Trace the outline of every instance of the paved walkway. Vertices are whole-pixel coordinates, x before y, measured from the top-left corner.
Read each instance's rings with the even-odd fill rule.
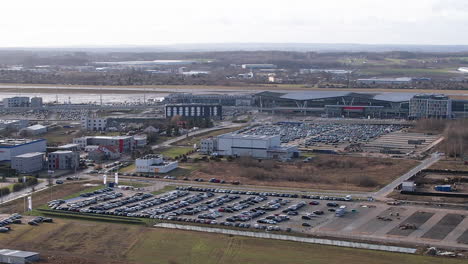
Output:
[[[417,166],[412,169],[408,172],[401,176],[397,179],[391,183],[387,185],[380,190],[374,193],[372,197],[379,199],[385,199],[385,197],[389,194],[397,187],[403,182],[406,181],[412,177],[419,172],[423,170],[428,168],[438,161],[440,160],[441,156],[437,153],[433,153],[430,157],[424,160]]]

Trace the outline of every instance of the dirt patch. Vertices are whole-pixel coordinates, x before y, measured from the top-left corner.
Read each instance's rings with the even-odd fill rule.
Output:
[[[462,222],[465,217],[464,215],[454,214],[447,214],[435,225],[427,232],[421,237],[426,238],[440,240],[444,239],[456,226]]]
[[[357,157],[334,155],[318,155],[311,163],[303,163],[302,161],[286,163],[268,160],[259,162],[258,160],[244,158],[238,159],[231,162],[215,162],[203,163],[198,171],[192,174],[192,178],[201,178],[205,179],[216,178],[222,179],[229,182],[234,181],[239,181],[244,184],[299,188],[322,189],[344,190],[355,191],[368,191],[377,189],[387,184],[397,177],[405,173],[418,164],[418,161],[374,158]]]
[[[393,229],[389,232],[387,234],[391,235],[404,236],[408,236],[412,233],[423,224],[431,218],[434,214],[435,213],[425,212],[416,212],[400,224],[400,226],[407,225],[413,225],[417,228],[416,229],[412,229],[410,228],[406,229],[402,229],[398,226]]]
[[[458,160],[440,160],[431,166],[429,169],[442,170],[447,170],[462,171],[466,171],[468,174],[468,165],[464,165],[466,164],[462,161]]]
[[[105,224],[98,224],[88,221],[71,221],[55,218],[53,223],[46,223],[33,227],[26,224],[18,225],[13,225],[13,230],[7,234],[0,234],[0,248],[13,248],[40,252],[48,257],[44,258],[43,263],[63,263],[62,260],[70,258],[77,263],[126,263],[121,261],[125,258],[127,251],[139,238],[144,233],[145,227],[131,225]],[[86,255],[82,254],[86,251]]]

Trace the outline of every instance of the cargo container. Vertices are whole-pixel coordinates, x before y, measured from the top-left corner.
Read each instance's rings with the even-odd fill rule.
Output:
[[[436,185],[434,189],[437,191],[444,192],[451,192],[452,190],[452,186],[450,185],[438,185],[437,187]]]

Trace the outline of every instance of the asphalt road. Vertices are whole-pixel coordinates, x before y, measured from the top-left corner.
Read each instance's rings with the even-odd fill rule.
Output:
[[[398,178],[391,183],[387,185],[380,190],[374,193],[373,194],[372,196],[377,199],[383,199],[389,194],[398,186],[403,182],[406,181],[419,172],[423,170],[428,168],[438,161],[440,160],[441,156],[439,153],[433,153],[430,157],[422,161],[420,164]]]

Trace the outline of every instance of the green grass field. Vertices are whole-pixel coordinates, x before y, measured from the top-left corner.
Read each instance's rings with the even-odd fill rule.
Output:
[[[195,144],[199,144],[202,139],[210,137],[214,137],[223,134],[236,131],[244,127],[236,127],[234,128],[229,128],[221,129],[204,133],[189,137],[178,142],[174,143],[174,145],[179,146],[187,146],[191,147]]]
[[[13,230],[7,234],[0,234],[0,247],[11,248],[27,248],[28,250],[41,252],[41,255],[49,255],[58,252],[66,256],[84,259],[97,260],[101,263],[108,263],[115,261],[120,263],[167,264],[213,264],[217,263],[228,264],[261,264],[265,263],[272,264],[388,264],[402,263],[409,264],[457,264],[466,263],[466,259],[456,259],[429,257],[417,255],[402,254],[318,245],[285,241],[261,239],[208,233],[152,228],[141,225],[117,224],[116,223],[87,220],[73,220],[62,218],[55,218],[55,223],[49,224],[45,223],[38,227],[26,225],[13,225]],[[84,260],[80,263],[89,263]]]
[[[166,157],[171,158],[185,154],[190,151],[193,150],[193,147],[169,147],[171,148],[167,148],[160,151],[159,154],[161,154]]]
[[[126,167],[124,167],[119,169],[119,173],[124,173],[133,172],[135,169],[136,168],[134,163]]]
[[[195,263],[206,264],[215,263],[232,264],[236,263],[255,264],[259,263],[280,264],[302,264],[306,263],[317,264],[344,264],[386,264],[403,263],[407,264],[454,263],[463,263],[463,260],[458,260],[435,258],[413,255],[398,254],[392,253],[325,246],[285,241],[261,239],[196,232],[191,232],[175,230],[157,230],[145,233],[141,240],[128,252],[128,259],[140,263]],[[153,256],[158,256],[156,260]]]

